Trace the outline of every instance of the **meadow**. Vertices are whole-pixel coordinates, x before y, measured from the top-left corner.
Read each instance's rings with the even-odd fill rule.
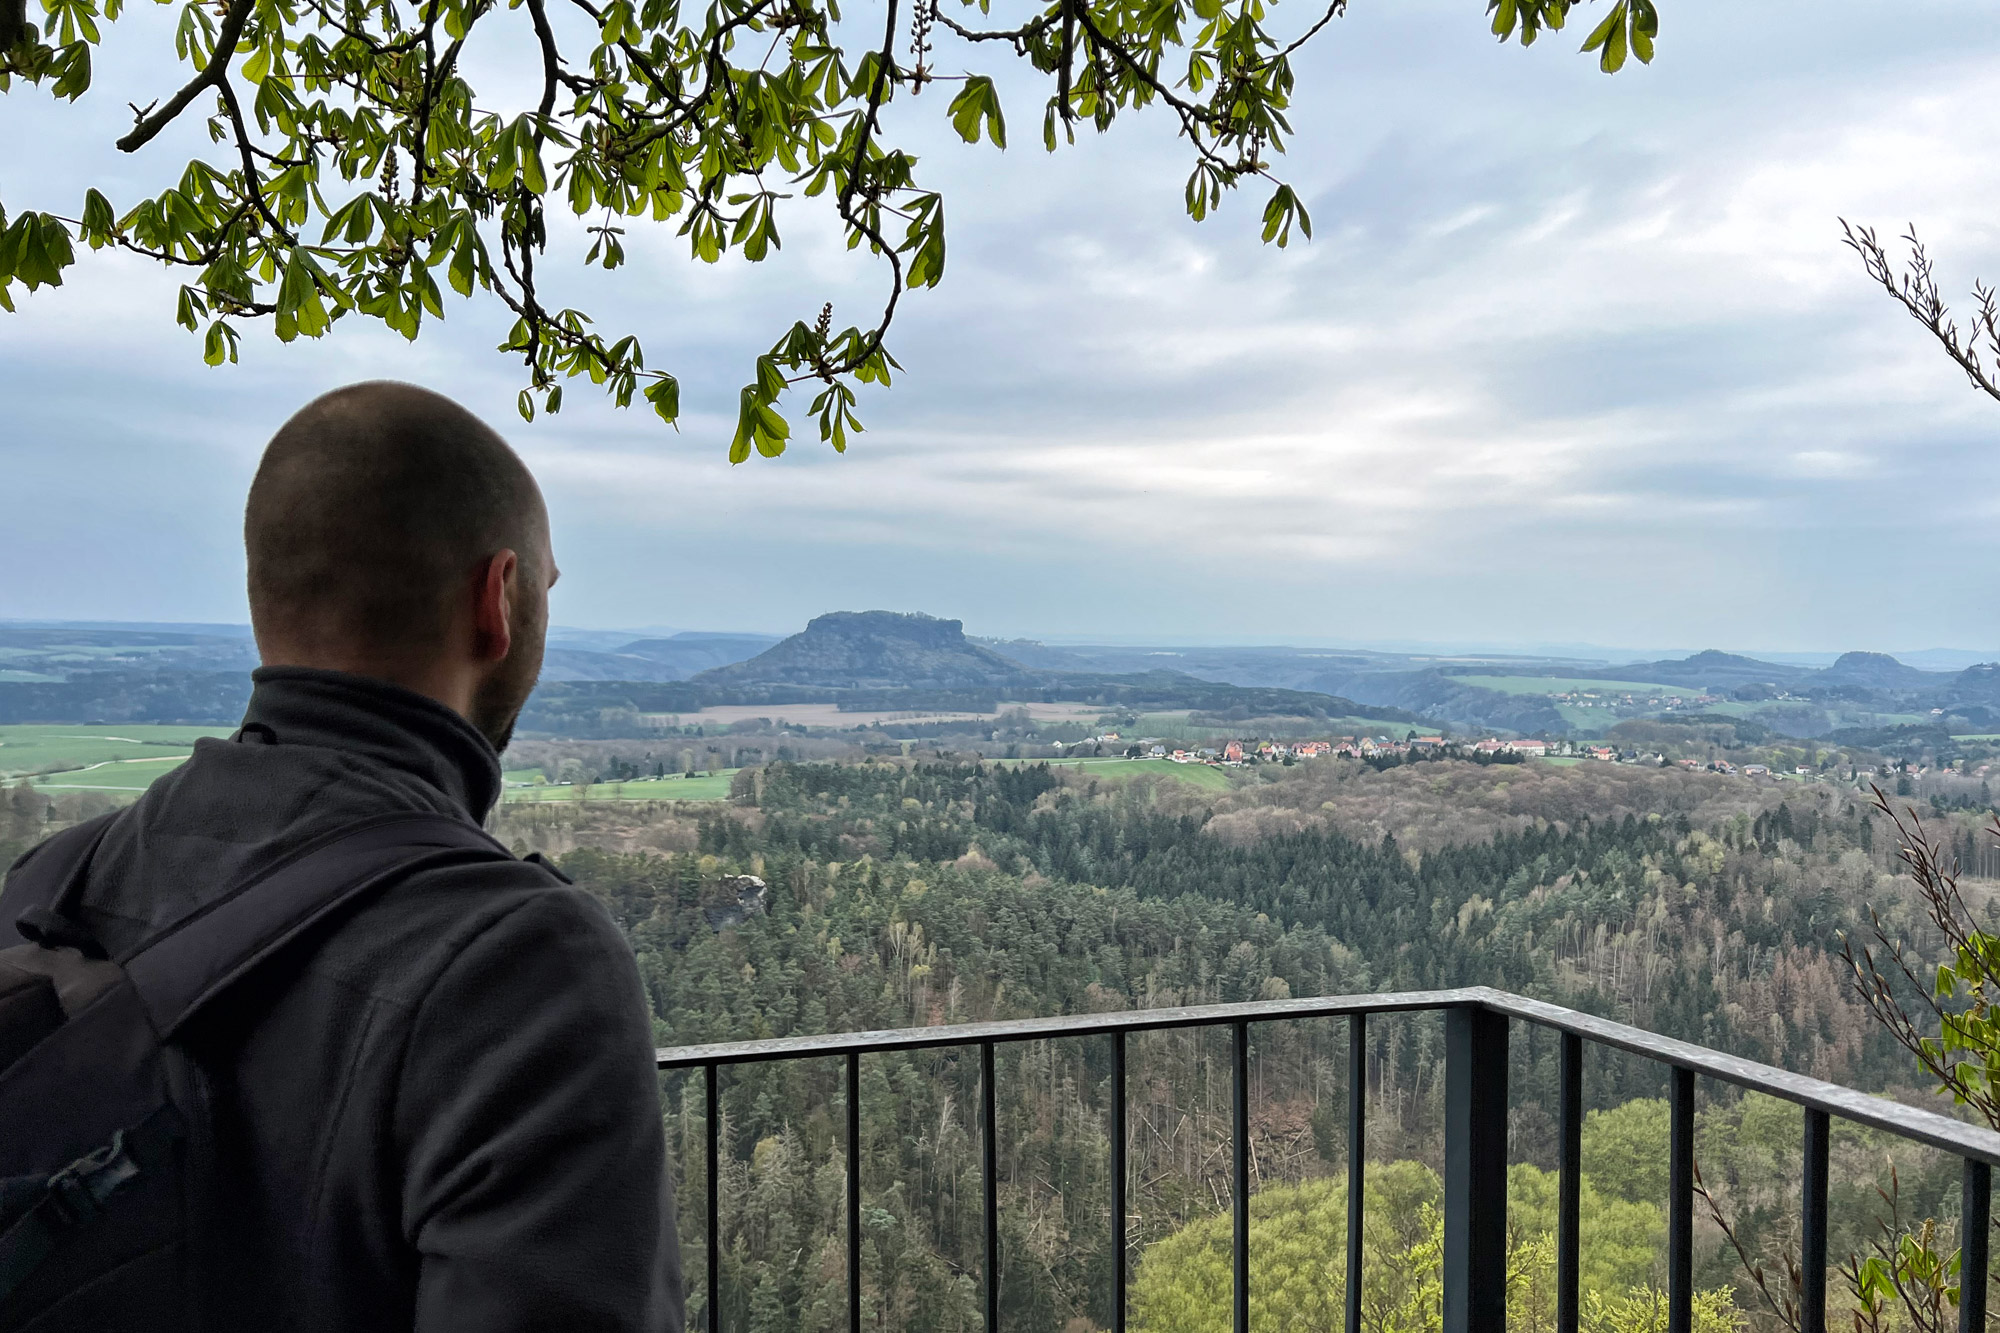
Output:
[[[576,786],[535,783],[533,778],[537,770],[509,771],[502,799],[509,802],[571,802],[580,800],[679,801],[717,801],[727,799],[736,769],[727,769],[711,775],[705,774],[688,777],[647,778],[623,782],[598,782],[582,788]]]
[[[119,767],[129,761],[143,761],[141,768],[151,776],[133,782],[105,775],[95,781],[121,788],[141,788],[156,774],[188,754],[197,737],[231,735],[231,729],[218,727],[118,724],[104,726],[0,725],[0,778],[66,772],[75,775],[79,769],[101,774],[105,771],[92,765]],[[55,779],[38,780],[38,785],[55,785]]]
[[[135,797],[157,779],[186,761],[185,754],[160,758],[107,761],[81,769],[32,778],[37,789],[45,792],[94,791],[131,794]]]

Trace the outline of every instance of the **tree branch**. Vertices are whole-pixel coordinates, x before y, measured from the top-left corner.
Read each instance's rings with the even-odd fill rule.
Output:
[[[232,0],[225,13],[209,61],[197,76],[172,96],[165,105],[138,117],[134,129],[115,143],[121,152],[131,153],[148,143],[179,116],[194,99],[207,89],[216,86],[224,77],[248,18],[254,7],[254,0]]]
[[[1872,227],[1854,227],[1841,218],[1844,242],[1861,257],[1866,272],[1933,336],[1974,387],[2000,401],[2000,382],[1984,363],[1978,346],[1983,335],[1996,361],[2000,364],[2000,293],[1982,283],[1975,283],[1973,293],[1979,308],[1973,319],[1971,337],[1963,339],[1941,296],[1931,261],[1912,227],[1903,235],[1912,250],[1905,274],[1899,280]]]
[[[257,212],[277,235],[292,243],[297,240],[270,210],[263,196],[253,154],[250,136],[231,82],[224,73],[215,80],[215,85],[224,103],[238,148],[243,170],[245,194]]]

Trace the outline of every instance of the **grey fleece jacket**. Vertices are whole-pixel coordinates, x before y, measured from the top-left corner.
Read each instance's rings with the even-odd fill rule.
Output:
[[[213,1082],[222,1212],[210,1297],[218,1328],[272,1330],[542,1330],[679,1333],[683,1325],[682,1283],[646,999],[630,950],[597,902],[536,863],[442,867],[397,884],[296,956],[281,956],[203,1016],[188,1045]],[[261,669],[238,737],[197,742],[193,757],[118,818],[90,867],[81,916],[114,957],[314,837],[381,812],[425,809],[482,822],[500,792],[499,762],[488,742],[459,716],[429,699],[381,682],[327,671]]]

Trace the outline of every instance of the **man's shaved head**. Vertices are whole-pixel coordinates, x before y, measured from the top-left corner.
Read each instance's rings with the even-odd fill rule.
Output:
[[[540,491],[525,465],[501,437],[459,404],[414,385],[382,381],[346,386],[314,400],[285,423],[267,446],[249,494],[244,523],[252,624],[268,662],[275,649],[294,664],[345,662],[419,663],[446,650],[469,587],[496,552],[513,551],[523,580],[543,592],[547,581],[547,519]],[[541,625],[535,624],[528,680],[539,666]]]

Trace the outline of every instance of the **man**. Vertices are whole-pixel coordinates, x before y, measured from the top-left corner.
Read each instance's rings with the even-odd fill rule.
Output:
[[[681,1282],[646,1000],[630,951],[598,904],[539,863],[494,861],[419,870],[369,901],[299,956],[278,959],[226,994],[185,1040],[212,1087],[215,1233],[204,1237],[206,1324],[222,1330],[680,1330]],[[242,729],[230,740],[210,740],[113,823],[90,861],[77,915],[113,958],[216,900],[312,840],[384,813],[423,810],[480,824],[500,793],[499,753],[539,673],[554,566],[544,503],[527,468],[497,435],[455,403],[414,386],[374,382],[337,390],[304,407],[270,441],[251,488],[245,522],[251,619],[262,661]]]

